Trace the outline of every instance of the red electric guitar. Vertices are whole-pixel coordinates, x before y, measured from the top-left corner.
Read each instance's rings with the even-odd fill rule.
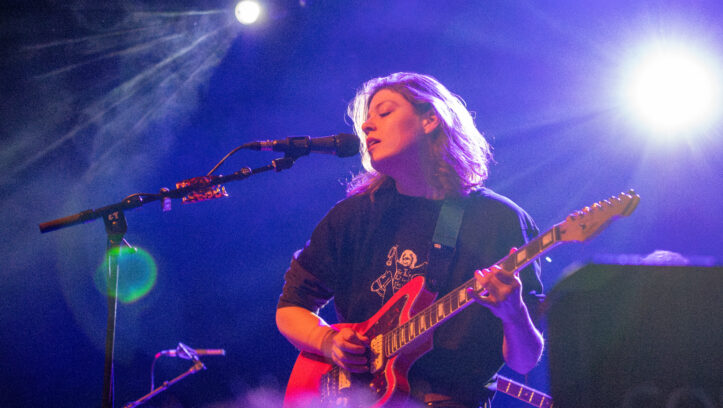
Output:
[[[337,329],[348,327],[371,339],[369,353],[370,373],[352,374],[334,365],[329,360],[315,354],[303,352],[298,357],[291,374],[284,400],[284,408],[315,407],[402,407],[406,402],[410,391],[407,375],[412,364],[433,347],[433,330],[475,301],[466,291],[471,287],[479,294],[485,290],[472,278],[435,302],[436,294],[426,290],[423,276],[412,279],[394,294],[377,313],[365,322],[336,324]],[[632,189],[571,214],[563,221],[529,242],[497,263],[505,273],[512,274],[526,266],[538,257],[564,242],[584,241],[598,234],[612,221],[618,217],[631,215],[640,199]]]

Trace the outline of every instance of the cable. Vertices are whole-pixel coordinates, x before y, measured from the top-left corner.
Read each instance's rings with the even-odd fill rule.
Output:
[[[151,365],[150,375],[151,379],[151,387],[150,389],[152,393],[155,388],[154,383],[154,367],[156,362],[159,358],[161,355],[161,353],[157,353],[154,358]]]
[[[207,176],[209,176],[220,167],[221,164],[225,162],[228,158],[234,154],[239,150],[244,149],[242,148],[246,148],[251,144],[245,144],[235,148],[232,150],[217,163],[207,174]]]

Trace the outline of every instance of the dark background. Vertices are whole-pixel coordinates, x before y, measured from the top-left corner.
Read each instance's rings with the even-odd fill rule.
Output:
[[[92,278],[102,261],[107,239],[100,221],[40,235],[36,224],[119,201],[129,194],[173,187],[176,181],[204,174],[231,149],[247,141],[306,134],[319,136],[352,131],[344,112],[357,87],[369,78],[404,70],[431,74],[464,99],[496,151],[488,185],[526,208],[543,230],[562,220],[570,212],[632,187],[643,197],[635,214],[614,224],[592,242],[561,247],[544,263],[544,283],[549,289],[568,271],[598,255],[646,254],[658,249],[673,250],[704,264],[721,260],[723,145],[720,122],[666,139],[638,125],[621,101],[622,82],[632,58],[648,42],[674,41],[707,51],[720,70],[723,47],[723,3],[716,1],[608,1],[602,2],[464,1],[267,1],[265,17],[255,26],[240,26],[234,19],[232,1],[77,1],[7,2],[0,6],[2,43],[0,185],[0,277],[3,298],[0,304],[0,407],[99,406],[102,391],[106,305]],[[300,159],[292,169],[226,185],[230,198],[190,205],[174,202],[173,211],[162,213],[158,203],[128,212],[128,242],[149,252],[158,268],[156,284],[144,298],[119,305],[116,344],[116,400],[118,407],[149,392],[152,355],[182,342],[196,348],[225,348],[228,356],[204,358],[208,369],[172,387],[147,406],[177,407],[276,406],[297,352],[274,329],[275,305],[292,252],[302,246],[318,220],[344,195],[344,182],[361,169],[357,158],[345,159],[318,155]],[[278,154],[240,152],[219,169],[226,174],[245,166],[263,166]],[[156,365],[156,384],[179,374],[191,365],[186,359],[160,359]],[[528,375],[527,382],[542,391],[550,390],[546,361]],[[499,406],[521,406],[508,398],[498,397]],[[526,379],[504,371],[519,382]]]

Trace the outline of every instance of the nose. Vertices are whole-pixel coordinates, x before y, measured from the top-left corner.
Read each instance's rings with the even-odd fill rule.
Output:
[[[363,132],[368,135],[368,133],[375,129],[375,126],[372,121],[371,119],[372,118],[368,119],[363,123],[361,127]]]

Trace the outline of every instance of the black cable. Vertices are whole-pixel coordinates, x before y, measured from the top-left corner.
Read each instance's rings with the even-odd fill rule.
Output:
[[[249,144],[245,144],[237,147],[232,150],[217,163],[207,174],[207,176],[209,176],[220,167],[221,164],[225,162],[228,158],[234,154],[239,150],[249,147],[250,143]]]

